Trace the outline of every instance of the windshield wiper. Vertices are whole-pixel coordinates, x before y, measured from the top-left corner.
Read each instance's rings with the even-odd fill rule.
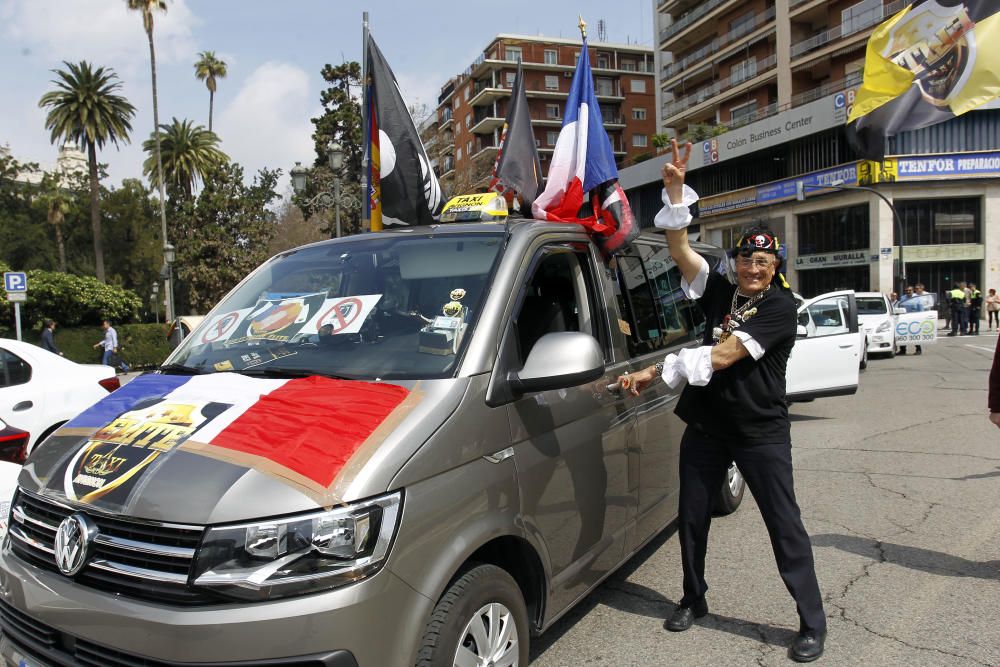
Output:
[[[251,376],[274,378],[302,378],[314,376],[320,376],[328,378],[346,380],[354,380],[359,379],[354,377],[323,372],[301,369],[293,369],[277,367],[253,367],[237,371],[238,373]]]
[[[193,375],[204,374],[208,372],[201,368],[193,367],[177,363],[172,363],[161,366],[157,369],[161,372],[184,375]]]

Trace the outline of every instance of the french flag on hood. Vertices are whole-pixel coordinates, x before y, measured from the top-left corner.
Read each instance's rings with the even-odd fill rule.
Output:
[[[584,38],[580,56],[574,75],[561,129],[550,164],[545,190],[532,204],[534,218],[552,221],[580,223],[590,231],[607,254],[634,240],[639,231],[627,200],[617,181],[618,175],[611,143],[603,124],[599,105],[595,95],[586,38]],[[589,210],[581,211],[590,195]]]

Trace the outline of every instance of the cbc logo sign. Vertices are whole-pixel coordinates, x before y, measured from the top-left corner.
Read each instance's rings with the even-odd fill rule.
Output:
[[[930,320],[923,321],[901,322],[897,324],[896,329],[897,336],[933,336],[936,324]]]

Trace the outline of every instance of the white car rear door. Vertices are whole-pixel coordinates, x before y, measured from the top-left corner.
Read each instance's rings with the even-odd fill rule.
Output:
[[[840,291],[824,294],[806,301],[798,309],[799,332],[788,363],[786,377],[786,394],[790,402],[809,400],[821,397],[854,394],[858,387],[861,347],[859,342],[857,308],[853,291]]]
[[[0,419],[10,425],[30,433],[32,444],[37,439],[42,429],[46,428],[45,419],[45,394],[44,383],[37,378],[38,370],[33,362],[24,353],[18,354],[0,344]]]

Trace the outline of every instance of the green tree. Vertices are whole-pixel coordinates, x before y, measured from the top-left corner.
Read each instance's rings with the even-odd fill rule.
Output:
[[[278,197],[275,188],[281,171],[262,169],[248,186],[244,182],[244,172],[240,164],[230,163],[220,167],[207,182],[196,199],[172,201],[172,236],[178,240],[177,277],[179,283],[177,293],[178,303],[191,310],[204,313],[250,271],[268,258],[269,244],[276,231],[274,215],[267,207]]]
[[[67,273],[65,246],[62,230],[66,215],[71,209],[70,201],[65,195],[57,190],[46,197],[47,217],[48,221],[53,227],[55,234],[59,259],[59,272]]]
[[[342,226],[346,235],[360,229],[360,207],[363,201],[361,184],[363,151],[363,133],[361,108],[362,86],[360,65],[352,60],[336,66],[326,64],[321,71],[322,78],[328,83],[328,88],[321,93],[322,115],[311,120],[315,128],[313,136],[316,157],[306,185],[306,190],[295,199],[300,206],[322,192],[333,192],[333,173],[329,166],[327,146],[334,141],[340,144],[344,151],[344,161],[341,173],[341,191],[346,201],[353,201],[353,206],[341,206]],[[326,224],[322,230],[329,236],[333,229],[333,209],[328,209],[325,213]]]
[[[160,179],[158,167],[162,166],[166,179],[166,184],[181,191],[186,199],[190,199],[195,185],[209,173],[229,161],[229,157],[218,148],[219,138],[212,132],[187,120],[180,121],[174,117],[171,125],[163,125],[157,133],[157,139],[144,140],[143,149],[149,154],[143,165],[143,171],[153,185],[160,185]],[[156,151],[157,144],[160,148],[159,160]]]
[[[103,192],[106,242],[109,253],[116,259],[109,269],[109,280],[143,296],[149,295],[152,284],[157,281],[162,259],[162,241],[157,223],[158,214],[151,193],[140,179],[124,179],[119,187]]]
[[[210,104],[208,128],[209,132],[212,132],[213,122],[214,98],[217,88],[217,79],[225,78],[227,74],[227,64],[216,57],[214,51],[204,51],[199,54],[199,59],[194,65],[196,77],[200,80],[204,80],[210,94]]]
[[[109,141],[116,145],[128,142],[135,107],[124,97],[116,93],[122,86],[113,70],[99,67],[95,70],[87,61],[76,64],[65,62],[67,70],[53,70],[59,79],[53,80],[57,90],[46,92],[39,101],[39,106],[48,109],[45,127],[51,131],[50,139],[53,144],[59,141],[75,141],[87,149],[90,181],[91,217],[96,277],[101,282],[105,282],[101,227],[97,149],[102,147]]]

